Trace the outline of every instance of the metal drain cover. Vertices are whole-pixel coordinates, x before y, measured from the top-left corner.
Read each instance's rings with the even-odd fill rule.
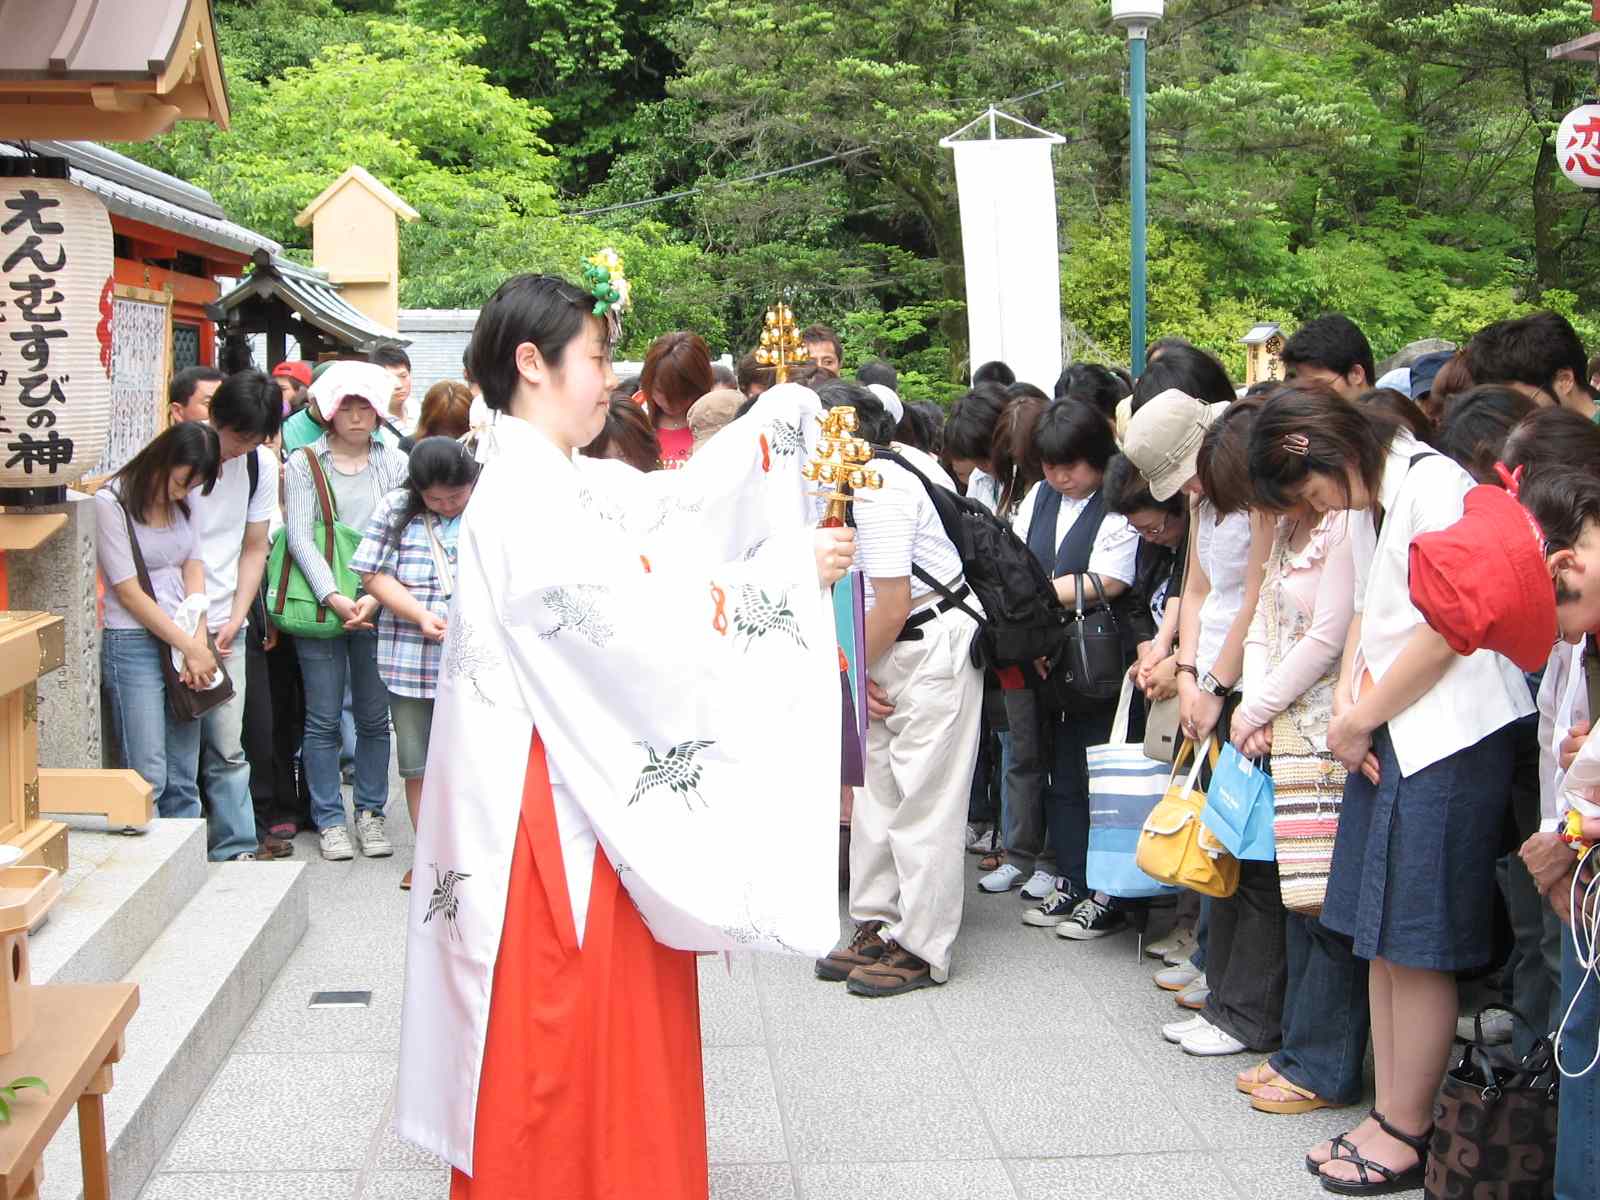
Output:
[[[342,991],[317,991],[312,993],[308,1007],[316,1008],[369,1007],[372,995],[371,990],[344,990]]]

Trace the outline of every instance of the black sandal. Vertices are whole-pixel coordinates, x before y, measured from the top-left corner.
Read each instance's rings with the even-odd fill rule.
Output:
[[[1320,1168],[1323,1164],[1341,1158],[1355,1159],[1360,1157],[1356,1147],[1348,1141],[1349,1130],[1332,1138],[1331,1143],[1333,1151],[1329,1159],[1320,1161],[1314,1159],[1308,1154],[1304,1160],[1308,1173],[1321,1178]],[[1366,1119],[1376,1120],[1381,1126],[1386,1118],[1374,1107]]]
[[[1379,1118],[1377,1123],[1384,1133],[1413,1149],[1418,1154],[1418,1163],[1408,1169],[1397,1171],[1358,1154],[1348,1159],[1358,1170],[1360,1177],[1358,1181],[1346,1181],[1319,1174],[1323,1188],[1332,1193],[1354,1196],[1382,1196],[1413,1190],[1423,1185],[1429,1148],[1433,1131],[1432,1126],[1422,1135],[1408,1135],[1388,1124],[1386,1120]]]

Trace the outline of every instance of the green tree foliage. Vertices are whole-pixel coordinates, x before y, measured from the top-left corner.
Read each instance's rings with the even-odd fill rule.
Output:
[[[1100,0],[1065,0],[1043,7],[1018,0],[797,0],[216,0],[236,127],[228,134],[188,125],[135,153],[211,189],[233,215],[301,251],[307,243],[292,216],[352,161],[368,167],[424,214],[402,234],[404,304],[473,306],[513,270],[573,271],[588,252],[615,245],[637,285],[626,353],[671,327],[693,327],[735,354],[754,343],[765,307],[777,297],[844,333],[847,367],[877,353],[897,360],[911,396],[951,396],[966,369],[960,224],[950,156],[937,141],[993,103],[1065,136],[1054,157],[1060,214],[1063,311],[1073,352],[1116,362],[1128,354],[1125,43]],[[1258,319],[1293,325],[1328,309],[1346,311],[1365,328],[1381,357],[1422,335],[1463,339],[1486,321],[1547,305],[1568,313],[1590,337],[1600,282],[1587,225],[1596,203],[1560,178],[1552,134],[1562,114],[1584,94],[1586,70],[1546,60],[1545,48],[1593,29],[1587,0],[1171,0],[1150,44],[1150,330],[1207,344],[1241,372],[1240,334]]]

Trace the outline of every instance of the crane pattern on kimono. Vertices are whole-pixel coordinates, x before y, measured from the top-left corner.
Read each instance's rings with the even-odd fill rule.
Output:
[[[682,797],[689,813],[694,811],[691,799],[698,800],[702,808],[710,807],[698,790],[704,769],[697,756],[706,749],[716,744],[713,740],[696,740],[675,744],[660,756],[648,741],[639,741],[634,744],[647,753],[647,760],[640,772],[627,805],[631,806],[656,789],[665,788]]]
[[[596,648],[604,648],[614,636],[614,629],[601,611],[600,600],[609,591],[605,586],[596,584],[576,584],[556,586],[544,589],[541,597],[545,607],[556,617],[556,624],[539,634],[540,640],[550,640],[569,630],[583,638]]]
[[[451,620],[444,650],[444,673],[453,680],[467,679],[479,697],[486,704],[493,705],[494,701],[484,687],[480,677],[493,671],[499,666],[499,659],[493,650],[481,640],[480,631],[475,623],[458,615]]]
[[[806,449],[803,427],[799,422],[791,423],[775,417],[767,428],[771,453],[776,457],[790,457],[803,454]]]
[[[645,535],[657,533],[673,518],[682,514],[692,514],[702,512],[703,501],[699,500],[690,501],[679,497],[663,497],[657,503],[653,519],[640,532]]]
[[[738,925],[721,925],[717,927],[722,934],[740,947],[778,949],[795,954],[802,954],[800,950],[786,942],[777,931],[778,917],[770,912],[757,913],[756,908],[754,884],[747,883],[744,888],[743,901],[745,912],[745,923]]]
[[[429,924],[437,915],[452,939],[459,940],[458,920],[459,900],[456,891],[459,884],[471,878],[471,874],[452,870],[441,871],[438,863],[432,863],[436,878],[436,883],[430,895],[427,910],[423,918],[423,924]]]
[[[592,489],[585,487],[579,490],[577,498],[581,507],[590,512],[597,518],[622,527],[625,523],[626,513],[624,508],[615,502],[602,500],[596,496]]]
[[[754,585],[746,584],[740,586],[739,601],[734,614],[735,644],[742,637],[746,651],[756,640],[764,639],[771,634],[779,634],[791,639],[802,649],[807,649],[796,615],[789,604],[789,592],[785,590],[772,597],[764,590]]]

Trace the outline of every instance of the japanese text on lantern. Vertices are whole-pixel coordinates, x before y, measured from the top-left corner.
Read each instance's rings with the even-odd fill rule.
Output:
[[[4,467],[32,475],[36,466],[51,476],[73,461],[73,441],[56,430],[57,414],[50,406],[67,404],[70,374],[52,370],[52,348],[69,337],[62,306],[66,298],[57,281],[68,267],[67,250],[58,197],[24,187],[5,199],[0,215],[0,270],[8,277],[8,295],[0,297],[0,326],[20,366],[0,367],[0,438],[5,449]]]
[[[1591,115],[1586,122],[1572,124],[1562,149],[1564,157],[1563,165],[1569,177],[1581,176],[1600,181],[1600,115]]]

